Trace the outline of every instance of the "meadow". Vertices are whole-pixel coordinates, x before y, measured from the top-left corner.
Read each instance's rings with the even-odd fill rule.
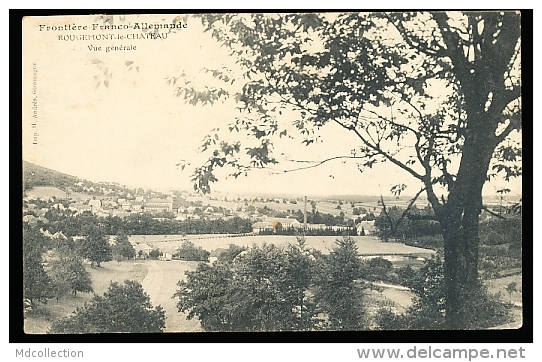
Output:
[[[262,236],[249,236],[229,237],[225,235],[213,234],[211,235],[133,235],[129,237],[130,241],[134,244],[145,243],[152,247],[167,252],[172,252],[181,246],[184,240],[190,240],[194,245],[210,252],[220,248],[228,248],[229,243],[241,246],[251,246],[256,245],[260,246],[265,243],[280,246],[285,246],[289,244],[296,244],[297,240],[295,236],[284,236],[280,235]],[[381,242],[377,237],[369,236],[354,236],[352,237],[356,242],[360,255],[423,255],[427,257],[436,252],[432,250],[409,246],[401,243],[385,242]],[[334,236],[309,236],[305,238],[307,248],[313,248],[327,254],[331,251],[337,238]]]

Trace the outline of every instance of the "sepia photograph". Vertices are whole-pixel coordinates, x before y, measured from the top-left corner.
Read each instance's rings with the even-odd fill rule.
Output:
[[[522,215],[522,15],[520,11],[464,11],[126,14],[27,16],[22,21],[22,136],[23,190],[22,301],[25,335],[130,333],[299,332],[462,330],[516,330],[524,326]]]

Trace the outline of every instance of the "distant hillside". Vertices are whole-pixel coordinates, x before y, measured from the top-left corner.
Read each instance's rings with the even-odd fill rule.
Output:
[[[72,185],[80,180],[76,177],[69,175],[50,169],[25,161],[23,161],[23,186],[24,190],[29,190],[38,186],[51,186],[63,190],[69,187],[74,186]]]
[[[23,160],[23,190],[28,191],[34,189],[38,195],[42,192],[46,196],[52,196],[62,192],[68,191],[70,195],[74,196],[78,193],[91,196],[102,197],[134,199],[137,196],[143,196],[148,199],[151,198],[164,198],[168,195],[151,190],[135,189],[128,188],[115,182],[94,182],[69,175],[44,167]],[[44,188],[39,190],[36,188]]]

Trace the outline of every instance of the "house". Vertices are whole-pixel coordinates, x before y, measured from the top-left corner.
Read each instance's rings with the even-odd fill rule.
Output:
[[[143,202],[139,201],[135,201],[131,202],[131,208],[133,211],[140,212],[143,208]]]
[[[47,230],[43,231],[43,229],[40,229],[40,232],[45,236],[50,238],[54,235],[52,234]]]
[[[188,219],[188,216],[185,214],[178,214],[175,218],[175,220],[182,221],[184,221]]]
[[[271,229],[272,229],[272,226],[267,222],[257,222],[252,225],[253,231],[253,233],[257,234],[260,230]]]
[[[77,208],[77,214],[80,214],[86,211],[92,211],[90,206],[88,205],[78,205]]]
[[[56,239],[60,238],[63,239],[67,239],[65,240],[69,239],[60,231],[56,232],[56,233],[52,235],[52,238]]]
[[[110,213],[111,216],[116,216],[122,218],[126,217],[131,215],[131,213],[123,210],[111,210]]]
[[[143,258],[144,257],[146,257],[150,254],[149,253],[154,249],[147,244],[143,243],[142,244],[138,244],[134,246],[135,252],[136,250],[136,254],[139,258],[139,253],[141,250]]]
[[[237,216],[241,218],[246,219],[250,218],[250,217],[247,213],[243,212],[239,212],[238,214],[237,212]]]
[[[40,222],[42,222],[44,224],[48,224],[49,222],[49,220],[44,217],[40,217],[42,216],[38,217],[37,221]]]
[[[172,253],[170,252],[162,252],[162,254],[159,259],[165,261],[171,261],[172,259]]]
[[[214,213],[214,209],[210,206],[208,207],[204,210],[205,215],[206,214],[210,214]]]
[[[267,222],[271,225],[269,226],[272,227],[278,223],[280,223],[283,229],[284,228],[289,228],[291,227],[298,228],[302,227],[302,225],[297,219],[291,218],[281,218],[265,217],[262,221]]]
[[[302,224],[298,220],[290,218],[281,218],[265,217],[262,222],[257,222],[253,224],[253,232],[256,233],[260,230],[271,229],[275,229],[279,224],[282,229],[290,228],[301,228]]]
[[[90,206],[91,210],[93,213],[98,211],[101,210],[102,205],[100,200],[92,199],[94,200],[90,200],[88,204]]]
[[[26,215],[24,216],[23,217],[23,222],[29,223],[29,224],[34,226],[37,225],[37,220],[38,220],[35,216],[31,215]]]
[[[165,211],[170,212],[173,210],[173,202],[166,199],[158,199],[154,198],[147,200],[144,204],[144,208],[145,212],[161,212]]]
[[[307,224],[307,229],[314,230],[323,230],[327,228],[328,227],[324,224]]]
[[[361,221],[356,227],[358,236],[359,235],[361,235],[363,229],[364,234],[367,235],[371,235],[374,233],[375,229],[374,224],[374,220],[372,221]]]

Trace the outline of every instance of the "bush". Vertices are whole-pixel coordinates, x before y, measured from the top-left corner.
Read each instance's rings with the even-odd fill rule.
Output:
[[[376,322],[380,329],[388,330],[407,329],[448,329],[445,320],[445,310],[446,298],[443,274],[443,262],[441,256],[437,255],[426,261],[425,265],[420,269],[407,285],[416,294],[416,298],[412,306],[403,315],[396,315],[388,308],[381,309],[377,314]],[[483,284],[479,282],[471,289],[464,288],[458,291],[462,299],[467,301],[464,305],[464,310],[459,313],[465,318],[461,321],[462,329],[485,329],[506,323],[511,321],[510,311],[511,305],[501,301],[499,294],[494,295],[489,293]]]
[[[333,249],[330,254],[320,258],[317,267],[315,282],[315,299],[322,311],[327,314],[328,319],[326,329],[335,330],[357,330],[366,329],[367,324],[366,313],[363,304],[364,285],[359,282],[363,267],[363,261],[359,258],[357,246],[352,238],[348,237],[337,240]]]
[[[442,235],[424,235],[426,236],[421,236],[414,238],[408,238],[404,240],[404,244],[406,245],[423,248],[434,250],[442,250],[444,246],[444,240]]]
[[[193,243],[189,241],[184,241],[180,248],[173,253],[173,257],[182,260],[187,261],[191,261],[208,262],[209,260],[210,252],[204,250],[200,247],[196,247]]]
[[[522,219],[510,217],[506,219],[491,218],[479,223],[479,229],[480,241],[482,245],[498,245],[511,243],[517,245],[521,245],[522,237]]]
[[[229,244],[229,248],[221,252],[218,256],[218,260],[222,262],[232,262],[239,254],[248,249],[245,247],[240,246],[233,244]]]
[[[165,313],[161,306],[153,307],[148,296],[143,290],[142,285],[134,281],[125,280],[124,285],[112,282],[103,296],[94,296],[90,303],[85,303],[84,307],[78,308],[71,316],[55,321],[48,333],[84,334],[91,333],[112,333],[117,332],[140,333],[152,333],[161,332],[165,326]]]
[[[155,260],[160,258],[163,254],[157,247],[149,252],[149,258],[151,259],[155,259]]]
[[[273,331],[310,329],[314,324],[315,311],[309,297],[305,294],[310,284],[311,259],[302,250],[291,245],[284,249],[268,244],[258,247],[253,247],[245,254],[235,259],[232,263],[216,262],[212,265],[200,263],[195,272],[186,272],[187,278],[178,283],[179,288],[175,295],[179,300],[177,305],[179,312],[188,312],[187,319],[198,317],[205,331]]]

